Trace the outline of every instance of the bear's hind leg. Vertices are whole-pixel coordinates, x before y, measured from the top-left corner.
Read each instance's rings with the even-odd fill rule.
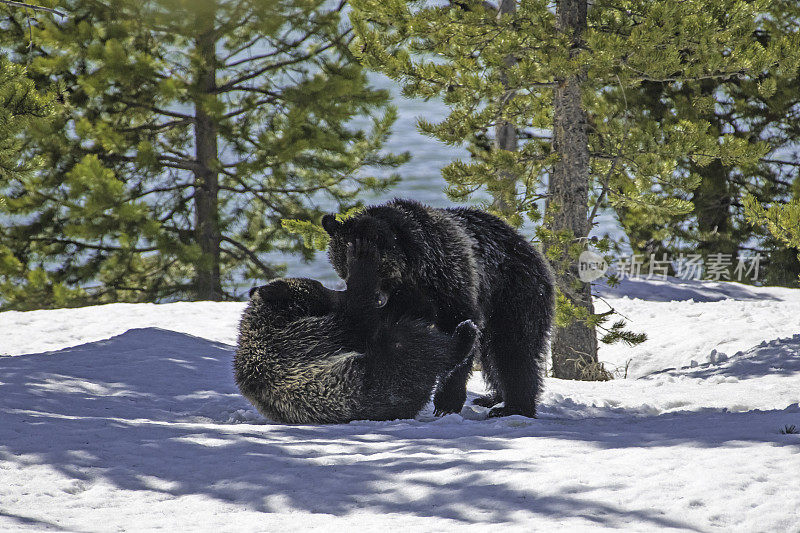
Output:
[[[465,361],[454,369],[451,373],[441,379],[436,389],[434,396],[434,415],[439,416],[451,413],[456,413],[460,412],[466,401],[466,384],[471,373],[473,358],[473,349],[470,353]]]
[[[453,342],[451,353],[451,360],[458,366],[465,362],[470,356],[476,344],[476,340],[478,336],[478,329],[474,322],[468,319],[460,323],[456,328],[452,336]]]
[[[456,327],[453,335],[456,347],[461,346],[464,353],[460,363],[455,366],[448,374],[440,377],[433,399],[435,416],[441,416],[447,414],[460,412],[466,401],[466,384],[472,372],[473,359],[482,343],[476,341],[478,328],[473,320],[468,319],[460,322]]]
[[[492,371],[489,375],[490,385],[500,393],[505,406],[492,408],[488,416],[504,416],[516,414],[532,417],[536,416],[536,406],[542,387],[542,375],[546,346],[552,314],[549,301],[543,299],[539,288],[534,285],[525,287],[518,283],[513,289],[497,296],[493,310],[487,314],[488,318],[484,332],[486,357]]]
[[[480,348],[480,353],[481,369],[484,383],[487,388],[487,393],[473,400],[472,404],[484,407],[491,408],[503,401],[502,391],[495,366],[493,358],[489,356],[489,348],[488,337],[483,337]]]

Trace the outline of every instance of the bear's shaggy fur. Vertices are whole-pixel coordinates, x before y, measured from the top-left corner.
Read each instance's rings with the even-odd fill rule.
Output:
[[[386,302],[378,292],[377,253],[357,244],[350,252],[349,267],[354,274],[345,291],[332,291],[311,279],[281,279],[252,290],[249,304],[242,317],[234,363],[235,379],[243,395],[266,416],[274,421],[290,423],[342,423],[359,419],[383,420],[414,417],[429,400],[438,375],[445,374],[462,364],[472,351],[477,334],[477,327],[469,320],[457,326],[452,335],[442,333],[429,321],[418,319],[379,317],[377,308]]]
[[[481,326],[482,333],[479,351],[485,379],[491,391],[490,395],[475,402],[488,407],[504,401],[504,407],[496,407],[489,412],[492,417],[518,414],[533,417],[541,390],[545,352],[554,312],[554,283],[549,267],[539,252],[517,232],[497,217],[473,208],[436,209],[410,200],[397,199],[386,204],[368,207],[362,212],[341,222],[332,215],[323,216],[323,226],[331,238],[328,250],[330,260],[340,276],[349,282],[358,274],[348,270],[346,255],[348,244],[360,239],[373,243],[381,255],[380,288],[389,295],[389,303],[384,313],[413,315],[433,320],[443,332],[452,332],[461,321],[471,319]],[[471,370],[471,359],[441,380],[433,400],[437,413],[459,412],[466,398],[466,382]]]

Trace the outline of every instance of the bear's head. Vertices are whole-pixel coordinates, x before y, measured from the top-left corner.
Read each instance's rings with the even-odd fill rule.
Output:
[[[328,255],[331,263],[339,276],[346,281],[349,275],[348,269],[347,252],[348,245],[358,240],[368,242],[375,246],[380,257],[379,274],[381,281],[381,290],[388,293],[401,280],[402,274],[407,268],[407,258],[402,235],[402,227],[391,218],[386,217],[384,213],[377,213],[373,214],[368,211],[342,221],[338,220],[334,215],[325,215],[322,220],[322,226],[330,237],[328,249]]]
[[[308,316],[321,316],[331,312],[339,303],[340,293],[326,288],[319,281],[303,278],[284,278],[274,280],[265,285],[252,288],[249,293],[250,300],[246,313],[251,320],[274,326]]]

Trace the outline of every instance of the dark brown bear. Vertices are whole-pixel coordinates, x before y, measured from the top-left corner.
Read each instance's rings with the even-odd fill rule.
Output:
[[[452,335],[443,333],[426,320],[379,316],[378,309],[386,303],[385,296],[378,292],[377,252],[362,246],[351,247],[347,268],[354,274],[345,291],[332,291],[311,279],[281,279],[252,290],[250,302],[242,317],[234,363],[235,379],[243,395],[267,417],[278,422],[299,423],[341,423],[359,419],[382,420],[413,417],[425,406],[436,383],[436,377],[461,365],[473,349],[477,333],[476,325],[468,321],[458,325]]]
[[[322,225],[331,237],[328,251],[331,262],[341,277],[349,282],[359,274],[349,271],[346,258],[347,245],[359,239],[373,243],[381,254],[380,289],[390,295],[384,313],[393,316],[411,315],[432,320],[444,332],[452,332],[463,320],[473,320],[482,330],[479,352],[485,379],[492,394],[475,402],[489,407],[503,401],[505,406],[492,408],[490,416],[518,414],[533,417],[541,390],[545,352],[554,312],[554,286],[550,269],[541,255],[526,239],[497,217],[473,208],[437,209],[409,200],[397,199],[386,204],[369,207],[357,215],[340,222],[332,215],[323,216]],[[471,368],[471,360],[440,380],[433,400],[437,414],[460,411],[466,399],[466,384]]]

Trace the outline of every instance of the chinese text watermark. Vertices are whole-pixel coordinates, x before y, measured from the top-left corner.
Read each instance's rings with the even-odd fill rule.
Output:
[[[653,254],[648,257],[642,254],[633,254],[621,257],[611,264],[619,279],[629,278],[634,279],[649,279],[666,280],[671,266],[676,278],[687,280],[734,281],[757,281],[764,257],[760,253],[745,255],[738,255],[722,253],[714,253],[704,257],[699,254],[681,254],[676,258],[670,258],[667,254],[663,254],[660,258]]]

